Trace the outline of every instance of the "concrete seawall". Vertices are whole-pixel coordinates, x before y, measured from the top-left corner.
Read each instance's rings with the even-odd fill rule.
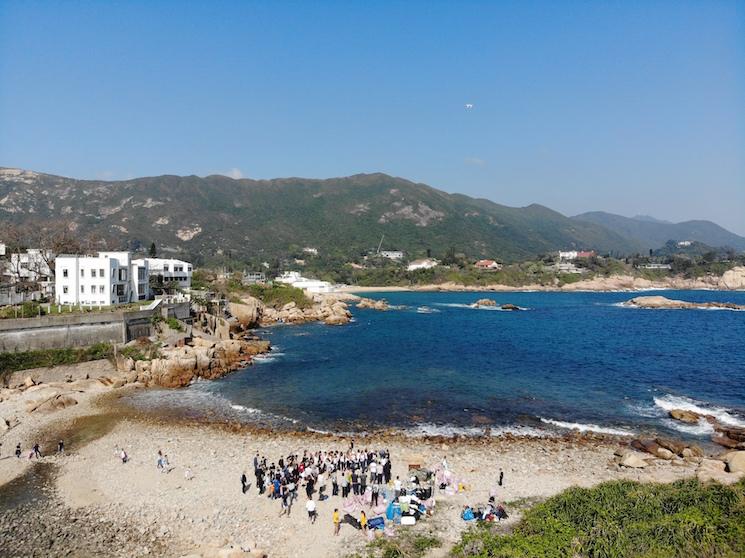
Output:
[[[161,306],[155,309],[130,312],[96,312],[85,314],[46,316],[31,318],[0,320],[0,352],[28,351],[42,349],[89,346],[101,342],[123,343],[139,337],[150,336],[153,332],[153,315],[174,316],[188,315],[188,303],[184,305],[175,305]]]

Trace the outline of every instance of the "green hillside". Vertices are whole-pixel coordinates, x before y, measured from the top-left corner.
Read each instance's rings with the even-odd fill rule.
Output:
[[[322,255],[352,257],[375,249],[384,234],[383,249],[401,249],[411,257],[424,255],[429,248],[433,255],[442,255],[450,246],[470,257],[487,257],[513,261],[554,250],[576,248],[621,253],[637,251],[638,245],[596,224],[570,219],[539,204],[517,209],[457,194],[452,195],[421,184],[383,174],[366,174],[322,180],[295,178],[268,180],[233,179],[222,176],[160,176],[121,181],[88,181],[4,168],[0,173],[0,220],[30,224],[41,220],[62,219],[82,234],[90,233],[109,239],[108,243],[138,249],[155,242],[161,252],[209,261],[229,251],[234,258],[283,256],[307,246],[317,248]]]
[[[605,212],[590,212],[573,217],[574,220],[599,225],[642,245],[642,252],[662,247],[668,240],[683,241],[696,241],[714,247],[727,247],[740,251],[745,251],[745,238],[730,232],[713,222],[702,220],[695,220],[678,223],[670,223],[653,219],[648,217],[639,217],[629,218]]]

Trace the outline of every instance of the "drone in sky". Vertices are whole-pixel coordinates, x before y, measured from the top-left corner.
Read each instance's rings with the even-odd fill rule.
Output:
[[[473,109],[474,105],[471,103],[466,103],[465,106],[466,110],[470,110]]]

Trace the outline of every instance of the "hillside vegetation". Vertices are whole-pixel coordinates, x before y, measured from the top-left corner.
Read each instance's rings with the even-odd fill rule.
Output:
[[[155,242],[160,255],[182,255],[198,265],[228,258],[239,260],[255,256],[269,261],[312,246],[327,257],[351,258],[376,249],[384,236],[382,248],[405,250],[410,257],[422,257],[429,251],[438,257],[451,248],[470,257],[491,257],[513,262],[558,249],[595,249],[602,252],[628,253],[637,250],[638,245],[600,226],[570,219],[541,205],[514,208],[457,194],[451,195],[428,186],[378,173],[323,180],[295,178],[268,180],[232,179],[222,176],[161,176],[113,182],[78,180],[51,175],[0,169],[0,216],[9,223],[30,224],[61,218],[80,235],[92,234],[119,246],[143,250]]]
[[[642,484],[630,481],[607,482],[591,489],[572,488],[528,510],[511,535],[501,535],[490,526],[470,529],[452,552],[456,558],[702,558],[710,557],[732,558],[745,556],[745,478],[737,484],[727,487],[718,484],[702,485],[696,480],[687,480],[669,484]]]

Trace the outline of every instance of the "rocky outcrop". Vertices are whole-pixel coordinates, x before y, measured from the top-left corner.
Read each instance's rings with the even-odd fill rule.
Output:
[[[676,420],[690,424],[696,424],[703,416],[695,412],[686,410],[674,409],[669,412],[670,417]]]
[[[184,387],[197,378],[214,379],[249,364],[253,355],[269,351],[270,346],[268,341],[246,341],[237,339],[213,341],[195,338],[192,345],[167,349],[163,349],[159,358],[135,361],[131,358],[118,357],[117,362],[117,370],[130,382],[140,382],[147,386],[153,385],[164,387]]]
[[[633,298],[623,303],[626,306],[651,309],[718,309],[745,310],[745,306],[732,303],[711,302],[697,303],[671,299],[661,296],[643,296]]]
[[[253,297],[247,297],[241,300],[241,303],[229,302],[227,308],[229,313],[236,318],[239,323],[245,328],[253,327],[259,324],[264,308],[263,302]]]
[[[501,310],[512,311],[519,311],[524,309],[520,307],[513,304],[503,304],[500,306]]]
[[[472,306],[477,307],[481,306],[492,307],[496,307],[497,305],[495,301],[491,299],[485,298],[476,301]]]
[[[724,460],[727,465],[728,471],[732,473],[738,473],[745,474],[745,451],[736,451],[728,453],[724,456]]]
[[[360,298],[357,304],[357,308],[364,309],[370,309],[382,311],[386,311],[390,309],[388,302],[384,299],[377,300],[366,298]]]
[[[745,290],[745,267],[739,266],[725,272],[720,279],[719,284],[719,288],[726,290]]]
[[[664,438],[633,439],[629,445],[634,449],[640,452],[648,454],[659,459],[668,460],[672,460],[678,458],[683,458],[692,461],[696,461],[703,456],[703,451],[697,446],[689,446],[684,443]]]

